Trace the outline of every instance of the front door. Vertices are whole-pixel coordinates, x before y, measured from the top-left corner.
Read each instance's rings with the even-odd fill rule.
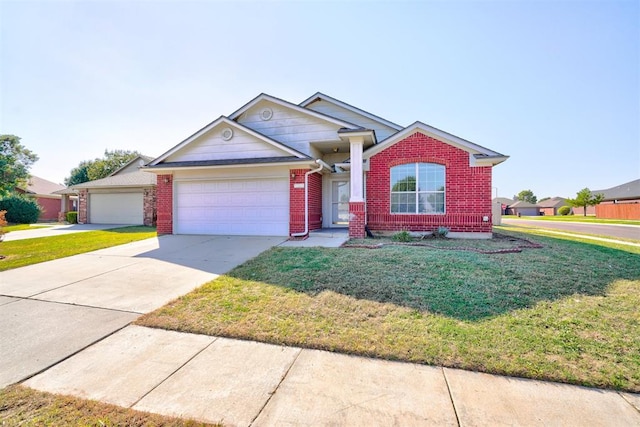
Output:
[[[349,209],[350,187],[349,181],[332,181],[332,227],[348,226],[349,222]]]

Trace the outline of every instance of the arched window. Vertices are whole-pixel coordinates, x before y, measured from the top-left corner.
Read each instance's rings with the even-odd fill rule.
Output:
[[[391,213],[418,214],[445,214],[445,167],[439,164],[431,163],[410,163],[392,167],[390,171]]]

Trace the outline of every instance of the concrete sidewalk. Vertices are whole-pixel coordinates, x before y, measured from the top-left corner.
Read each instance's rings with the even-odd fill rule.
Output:
[[[327,352],[130,326],[27,381],[25,385],[41,390],[98,400],[149,412],[238,426],[361,425],[389,425],[412,426],[436,425],[493,426],[499,425],[640,426],[640,395],[498,376],[453,369],[356,357]]]
[[[128,225],[108,224],[33,224],[38,228],[23,230],[9,232],[4,235],[4,241],[10,241],[27,239],[31,238],[48,237],[91,231],[110,229],[129,226]]]

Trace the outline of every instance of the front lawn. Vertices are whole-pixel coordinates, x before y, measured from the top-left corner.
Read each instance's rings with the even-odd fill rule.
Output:
[[[8,233],[14,231],[30,230],[51,227],[47,225],[41,225],[19,224],[11,224],[6,226],[2,227],[2,231],[6,233]]]
[[[114,405],[67,396],[62,396],[38,391],[19,385],[13,385],[0,390],[0,425],[5,426],[125,426],[133,427],[154,426],[178,427],[183,426],[208,426],[209,424],[158,415],[120,407]]]
[[[542,236],[529,236],[544,248],[525,248],[519,253],[486,253],[509,246],[509,240],[471,241],[429,240],[437,246],[456,246],[451,248],[387,246],[377,249],[353,248],[274,248],[189,294],[140,319],[137,324],[183,331],[239,338],[376,357],[638,392],[640,383],[640,247],[614,249],[603,242],[592,244]],[[511,247],[521,246],[523,233],[505,232],[514,238]]]
[[[132,226],[113,229],[92,231],[78,233],[71,233],[64,235],[0,242],[0,259],[0,271],[6,270],[87,252],[150,238],[156,236],[155,228],[142,226]]]

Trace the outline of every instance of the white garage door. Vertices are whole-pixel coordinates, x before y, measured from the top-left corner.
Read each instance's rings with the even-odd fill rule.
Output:
[[[176,182],[175,195],[174,230],[175,234],[203,234],[287,236],[289,231],[289,179],[255,179],[253,180],[235,180]]]
[[[96,224],[124,224],[139,225],[143,224],[143,193],[99,193],[93,194],[89,193],[89,222]]]

